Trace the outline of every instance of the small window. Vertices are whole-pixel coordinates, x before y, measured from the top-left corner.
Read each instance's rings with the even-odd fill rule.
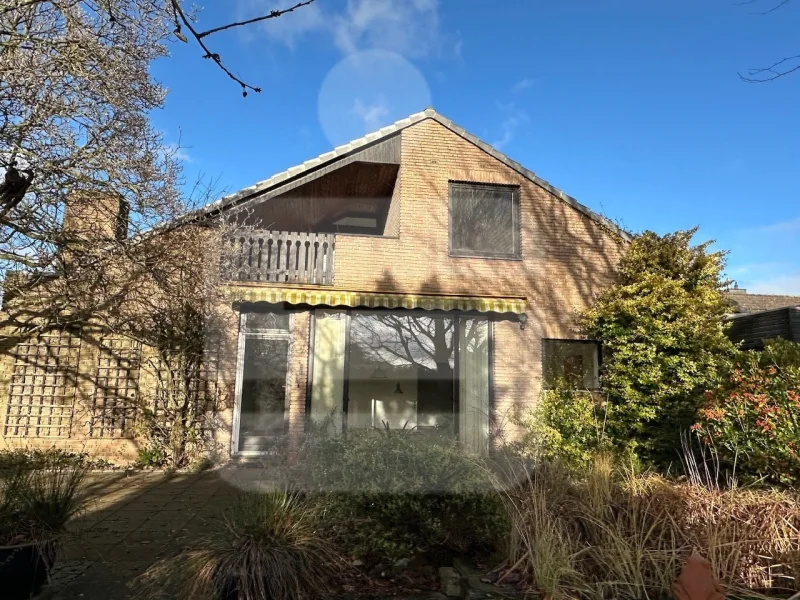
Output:
[[[519,189],[513,186],[493,185],[450,182],[450,253],[454,256],[464,256],[506,258],[516,259],[520,257],[519,218]]]
[[[333,225],[337,227],[369,229],[373,229],[377,228],[377,219],[373,217],[345,216],[333,222]]]
[[[268,331],[277,330],[288,331],[289,327],[289,312],[247,312],[245,318],[245,329],[247,332]]]
[[[543,371],[545,388],[554,388],[561,382],[574,389],[584,389],[593,390],[599,388],[599,367],[600,357],[599,344],[595,342],[582,340],[543,340]]]

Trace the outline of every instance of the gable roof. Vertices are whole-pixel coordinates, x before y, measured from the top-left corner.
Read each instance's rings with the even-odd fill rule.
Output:
[[[523,166],[437,112],[432,108],[428,108],[423,111],[411,115],[379,130],[368,134],[288,169],[230,195],[221,198],[186,217],[190,218],[215,215],[248,201],[280,185],[285,184],[310,172],[333,163],[367,146],[381,141],[415,124],[428,119],[432,119],[459,136],[465,139],[526,178],[593,220],[629,241],[632,237],[629,233],[606,218],[590,209]]]

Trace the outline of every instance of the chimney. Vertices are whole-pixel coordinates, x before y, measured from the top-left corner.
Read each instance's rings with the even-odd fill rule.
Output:
[[[63,232],[71,238],[97,242],[107,242],[113,240],[121,241],[127,238],[129,219],[129,205],[121,195],[81,191],[72,193],[67,200],[63,222]]]

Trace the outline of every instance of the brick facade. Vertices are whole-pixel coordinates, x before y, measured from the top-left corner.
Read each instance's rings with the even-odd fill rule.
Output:
[[[400,223],[398,239],[337,236],[336,288],[347,290],[456,295],[524,297],[527,301],[529,322],[523,331],[516,322],[502,321],[495,323],[494,394],[497,420],[534,403],[541,390],[541,338],[579,338],[574,318],[609,281],[621,251],[620,241],[602,226],[434,120],[425,120],[402,131],[402,160],[397,183],[400,189]],[[449,257],[448,182],[452,180],[520,185],[521,260]]]
[[[502,425],[511,415],[534,405],[541,391],[542,338],[579,338],[575,317],[610,280],[624,242],[607,226],[590,217],[434,119],[425,119],[401,130],[401,165],[389,210],[384,238],[338,234],[336,241],[336,273],[334,290],[524,298],[527,303],[527,325],[523,330],[517,320],[498,315],[493,324],[494,338],[493,372],[495,420]],[[521,253],[520,260],[449,257],[449,180],[519,185]],[[75,404],[76,410],[69,438],[2,438],[0,448],[23,445],[42,447],[54,446],[117,458],[135,458],[136,446],[130,439],[89,439],[78,406],[85,406],[92,393],[89,376],[86,383],[80,382]],[[290,440],[304,429],[308,370],[310,312],[294,313],[287,394]],[[238,322],[233,309],[220,344],[219,384],[228,399],[219,416],[215,438],[222,457],[229,452],[235,390]],[[0,358],[0,401],[7,402],[13,359],[7,355]],[[99,358],[85,341],[81,346],[80,372],[95,374]],[[6,406],[0,406],[4,419]]]

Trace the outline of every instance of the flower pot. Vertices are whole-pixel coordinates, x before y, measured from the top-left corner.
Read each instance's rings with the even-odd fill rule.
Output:
[[[38,541],[11,546],[0,546],[0,588],[3,600],[25,600],[39,593],[47,578],[55,558],[55,543]]]

